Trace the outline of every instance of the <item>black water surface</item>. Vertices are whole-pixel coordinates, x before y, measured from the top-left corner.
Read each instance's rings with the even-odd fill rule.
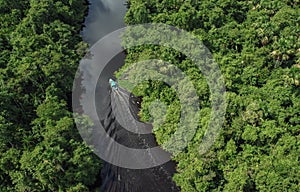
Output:
[[[173,175],[175,170],[175,166],[174,162],[170,161],[162,165],[147,169],[132,169],[124,168],[109,164],[110,163],[105,163],[101,176],[102,178],[102,182],[101,191],[117,192],[118,191],[143,192],[154,192],[159,191],[166,192],[179,191],[178,187],[175,184],[172,180]],[[157,146],[154,135],[153,134],[141,135],[136,134],[128,131],[122,127],[120,125],[114,116],[112,109],[112,102],[111,97],[105,98],[106,104],[101,107],[106,109],[106,113],[101,122],[103,126],[106,130],[109,135],[117,142],[126,146],[134,148],[145,148],[150,147],[147,145]],[[138,111],[138,107],[137,102],[138,98],[132,95],[131,95],[129,100],[131,104],[130,109],[133,113],[134,112]]]
[[[101,177],[102,183],[100,191],[117,192],[127,191],[138,192],[155,192],[159,191],[166,192],[179,191],[179,189],[172,180],[172,177],[175,172],[175,162],[169,161],[163,165],[147,169],[132,169],[122,168],[105,162],[101,172]],[[111,137],[121,144],[135,148],[143,148],[157,146],[154,135],[152,134],[142,135],[142,136],[128,131],[119,125],[112,112],[112,103],[110,95],[111,90],[108,83],[108,79],[113,77],[113,73],[119,69],[124,64],[125,54],[121,53],[114,57],[100,75],[98,81],[96,91],[97,99],[96,103],[97,107],[97,113],[102,124]],[[126,11],[125,2],[124,0],[90,0],[89,12],[85,22],[85,27],[82,32],[84,40],[90,44],[91,46],[108,33],[125,26],[123,20]],[[130,98],[130,109],[135,116],[139,110],[137,102],[140,99],[132,95]]]

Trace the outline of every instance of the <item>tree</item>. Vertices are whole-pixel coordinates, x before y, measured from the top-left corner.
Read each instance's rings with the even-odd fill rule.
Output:
[[[176,26],[191,32],[201,39],[210,50],[218,63],[226,81],[227,97],[228,104],[225,123],[218,139],[206,154],[200,155],[198,150],[210,116],[210,93],[207,84],[200,71],[182,54],[167,47],[149,46],[141,46],[127,50],[126,63],[117,75],[121,76],[123,70],[140,61],[151,59],[159,59],[170,62],[180,68],[189,76],[197,90],[201,109],[198,130],[186,149],[173,158],[177,164],[177,172],[173,178],[183,191],[282,191],[287,190],[300,191],[299,162],[299,108],[299,41],[299,26],[300,10],[298,1],[266,1],[262,2],[226,1],[170,1],[166,0],[160,1],[153,0],[144,2],[145,7],[149,10],[144,17],[134,13],[140,7],[141,1],[130,1],[130,6],[126,16],[126,23],[131,25],[143,22],[140,18],[146,18],[145,22],[163,23]],[[167,106],[164,122],[159,124],[154,119],[155,125],[154,133],[159,144],[166,142],[176,131],[180,110],[180,103],[175,92],[162,82],[156,81],[147,81],[138,85],[135,93],[143,97],[142,108],[140,114],[142,120],[146,121],[164,112],[156,110],[152,117],[148,107],[158,99]],[[125,47],[131,43],[130,38],[125,38],[124,43]],[[157,66],[158,72],[165,73]]]

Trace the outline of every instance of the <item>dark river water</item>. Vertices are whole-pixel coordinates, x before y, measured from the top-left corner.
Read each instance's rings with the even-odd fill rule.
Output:
[[[105,162],[101,172],[101,180],[102,182],[100,191],[118,192],[126,191],[139,192],[165,192],[180,191],[179,189],[172,180],[172,177],[175,172],[175,162],[170,161],[162,165],[156,167],[145,169],[131,169],[119,167]],[[135,148],[142,148],[146,146],[142,146],[140,140],[147,141],[147,146],[156,146],[157,144],[153,134],[147,134],[142,138],[130,133],[120,126],[111,112],[113,102],[110,96],[110,90],[108,82],[109,78],[113,77],[114,72],[118,70],[124,63],[125,53],[120,53],[112,59],[102,72],[98,80],[96,89],[97,99],[96,103],[97,107],[97,112],[99,119],[103,121],[103,126],[110,135],[114,139],[121,144]],[[124,0],[89,0],[90,3],[88,15],[85,21],[85,26],[82,32],[83,38],[91,46],[97,42],[100,39],[111,32],[125,26],[124,22],[123,22],[126,11],[125,2]],[[135,114],[139,109],[137,102],[140,98],[132,97],[130,103],[132,103],[131,110]]]
[[[114,31],[120,28],[125,27],[124,21],[124,17],[126,12],[125,0],[89,0],[89,9],[87,17],[85,19],[85,26],[82,31],[83,40],[88,43],[92,47],[98,41],[105,36]],[[99,106],[104,106],[106,101],[103,98],[107,98],[109,93],[108,92],[109,85],[108,84],[108,79],[114,77],[114,72],[124,65],[125,53],[120,53],[111,60],[100,75],[97,86],[97,95],[98,99],[97,101]],[[105,110],[107,110],[102,107],[98,107],[98,113],[101,117],[105,114]],[[108,51],[111,48],[107,47]]]

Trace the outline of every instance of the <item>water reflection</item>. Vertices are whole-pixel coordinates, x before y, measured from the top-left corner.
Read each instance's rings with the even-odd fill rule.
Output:
[[[104,164],[101,173],[101,187],[100,191],[116,192],[123,191],[129,191],[138,192],[142,191],[146,192],[159,191],[174,191],[176,192],[180,190],[172,180],[172,177],[175,172],[175,162],[169,161],[163,165],[147,169],[128,169],[116,166],[103,162]],[[92,46],[100,39],[111,32],[112,32],[125,26],[124,22],[124,18],[126,11],[125,0],[89,0],[90,3],[88,16],[86,17],[85,26],[82,32],[83,40]],[[110,133],[113,133],[112,138],[116,139],[118,143],[130,144],[136,148],[142,144],[142,147],[152,147],[157,145],[153,134],[149,134],[143,138],[143,143],[138,139],[134,139],[132,135],[128,135],[121,126],[115,123],[115,119],[107,108],[110,104],[109,89],[108,79],[113,77],[114,72],[118,70],[124,63],[125,55],[124,53],[120,53],[111,60],[105,67],[98,79],[95,93],[97,96],[96,103],[97,113],[100,119],[104,118],[112,122],[108,124],[116,127],[110,126],[106,127]],[[95,73],[95,65],[100,63],[93,63],[85,66],[86,75],[85,80],[88,84],[90,80],[88,75]],[[88,87],[93,85],[85,84],[86,91],[93,90]],[[135,111],[138,111],[137,106],[135,106]],[[105,114],[110,114],[107,119]],[[106,50],[110,50],[109,45]],[[104,100],[109,97],[108,101]]]
[[[95,43],[101,38],[113,31],[125,26],[124,21],[124,17],[126,12],[126,8],[124,5],[127,0],[89,0],[90,3],[88,16],[86,18],[85,22],[85,26],[82,32],[83,40],[91,45]]]

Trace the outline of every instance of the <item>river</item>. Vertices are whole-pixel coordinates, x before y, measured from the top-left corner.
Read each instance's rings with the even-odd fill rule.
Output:
[[[100,191],[118,192],[124,191],[141,192],[155,192],[159,191],[166,192],[179,191],[179,189],[172,180],[172,177],[175,172],[175,163],[170,161],[162,165],[147,169],[131,169],[119,167],[105,162],[101,172],[101,180],[102,182]],[[142,137],[136,135],[125,130],[115,119],[116,119],[111,112],[113,107],[112,106],[123,105],[115,101],[114,96],[110,97],[110,88],[107,80],[112,77],[114,72],[116,71],[124,64],[125,54],[121,53],[111,60],[98,79],[96,91],[97,97],[96,106],[97,104],[97,113],[103,124],[107,132],[109,132],[111,137],[121,144],[136,148],[143,148],[146,146],[156,146],[157,144],[153,134],[148,134]],[[115,0],[89,0],[90,4],[88,14],[85,21],[85,26],[82,31],[84,41],[90,44],[90,46],[109,33],[125,26],[123,19],[126,12],[125,1]],[[137,112],[139,107],[136,101],[140,99],[132,96],[130,102],[133,105],[129,106],[131,110]],[[146,141],[146,144],[140,141]]]
[[[125,0],[89,0],[90,3],[89,7],[89,11],[87,16],[85,20],[85,26],[82,32],[84,41],[92,45],[98,41],[98,40],[106,35],[111,32],[120,28],[125,27],[124,21],[124,17],[126,12],[126,7],[124,6],[126,2]]]

